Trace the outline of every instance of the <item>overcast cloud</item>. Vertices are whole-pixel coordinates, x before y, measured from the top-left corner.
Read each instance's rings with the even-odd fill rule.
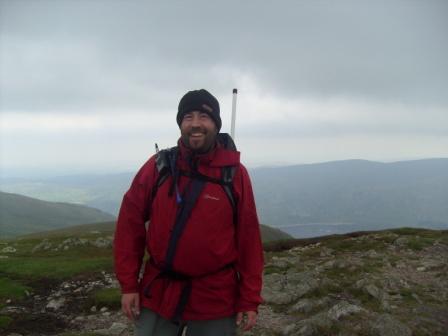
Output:
[[[250,166],[315,162],[342,159],[359,158],[385,161],[434,157],[448,157],[448,1],[227,1],[218,5],[208,1],[167,1],[162,4],[154,1],[72,0],[27,0],[14,1],[0,0],[0,154],[2,174],[11,175],[30,169],[62,171],[106,171],[135,170],[152,154],[154,141],[164,147],[173,145],[178,137],[175,115],[179,99],[186,91],[203,87],[215,94],[222,104],[223,131],[228,131],[230,122],[231,89],[235,87],[239,89],[236,143],[243,153],[243,161]]]

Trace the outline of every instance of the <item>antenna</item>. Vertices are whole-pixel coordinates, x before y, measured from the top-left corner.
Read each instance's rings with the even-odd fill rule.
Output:
[[[237,92],[237,90],[235,87],[233,90],[232,109],[231,128],[231,135],[232,139],[235,139],[235,129],[236,111]]]

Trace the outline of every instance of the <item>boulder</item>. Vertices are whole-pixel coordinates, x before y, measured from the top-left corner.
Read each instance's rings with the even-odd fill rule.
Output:
[[[369,335],[374,336],[411,336],[412,332],[410,328],[392,316],[388,314],[382,314],[375,319],[370,325]]]
[[[50,243],[48,239],[44,239],[44,240],[35,246],[33,248],[31,252],[34,253],[41,250],[48,250],[52,248],[52,243]]]
[[[107,329],[103,329],[95,330],[94,333],[97,334],[107,336],[118,336],[120,335],[126,330],[127,326],[127,325],[118,322],[114,322],[111,327]]]
[[[92,245],[98,248],[108,248],[112,247],[112,239],[100,237],[95,240],[96,241],[91,242]]]
[[[4,247],[1,251],[1,253],[15,253],[17,251],[14,247],[10,246],[6,246],[8,247]]]
[[[328,310],[327,316],[332,320],[336,321],[341,319],[347,316],[358,313],[364,311],[364,309],[356,305],[350,304],[349,302],[345,301],[341,301]]]
[[[66,301],[66,299],[62,297],[60,298],[50,300],[46,306],[46,309],[57,310],[58,310],[65,305]]]

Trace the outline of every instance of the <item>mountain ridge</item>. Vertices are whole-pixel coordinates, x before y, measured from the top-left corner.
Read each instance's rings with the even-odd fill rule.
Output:
[[[0,234],[2,237],[19,235],[31,232],[42,231],[62,226],[66,226],[84,223],[91,223],[116,219],[113,215],[109,214],[97,209],[78,204],[73,204],[62,202],[54,202],[44,201],[17,194],[0,192]]]

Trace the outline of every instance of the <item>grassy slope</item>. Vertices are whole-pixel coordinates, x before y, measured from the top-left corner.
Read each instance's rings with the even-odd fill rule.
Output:
[[[261,230],[262,240],[265,244],[265,242],[269,242],[281,240],[285,240],[292,239],[292,236],[284,232],[279,229],[273,228],[269,226],[265,225],[261,225]]]
[[[43,201],[15,194],[0,192],[0,236],[4,237],[54,229],[84,223],[89,223],[109,221],[114,219],[114,216],[93,208],[74,204],[50,202]]]
[[[33,293],[37,283],[47,285],[57,283],[65,279],[76,277],[89,278],[99,274],[103,271],[112,272],[112,248],[97,248],[90,245],[70,247],[67,251],[59,251],[49,250],[32,253],[32,249],[45,238],[55,247],[68,237],[74,236],[94,240],[99,237],[110,236],[113,232],[113,222],[92,225],[83,225],[68,229],[55,231],[44,235],[31,235],[8,241],[7,244],[15,248],[17,252],[8,254],[8,258],[0,258],[0,306],[5,303],[7,299],[13,299],[15,303],[25,298],[27,291]],[[344,235],[337,235],[307,239],[295,239],[273,242],[265,244],[266,258],[267,263],[274,256],[282,255],[282,250],[294,246],[302,246],[321,242],[325,246],[340,251],[355,253],[372,249],[377,250],[383,250],[390,242],[376,239],[368,240],[363,245],[355,244],[348,238],[371,234],[366,232],[360,232]],[[408,248],[415,250],[420,250],[437,239],[443,243],[448,244],[448,231],[435,231],[419,229],[407,228],[394,230],[378,231],[377,233],[393,232],[401,236],[410,236],[419,235],[421,239],[408,241]],[[107,290],[92,293],[94,302],[116,308],[120,298],[118,290]],[[319,257],[320,249],[310,251],[302,257],[313,258]],[[318,295],[327,295],[327,289],[320,287]],[[0,249],[5,246],[7,242],[0,242]],[[273,270],[265,269],[266,274]],[[333,276],[340,277],[339,272]],[[8,316],[0,316],[2,319]],[[329,277],[334,275],[328,273]]]

